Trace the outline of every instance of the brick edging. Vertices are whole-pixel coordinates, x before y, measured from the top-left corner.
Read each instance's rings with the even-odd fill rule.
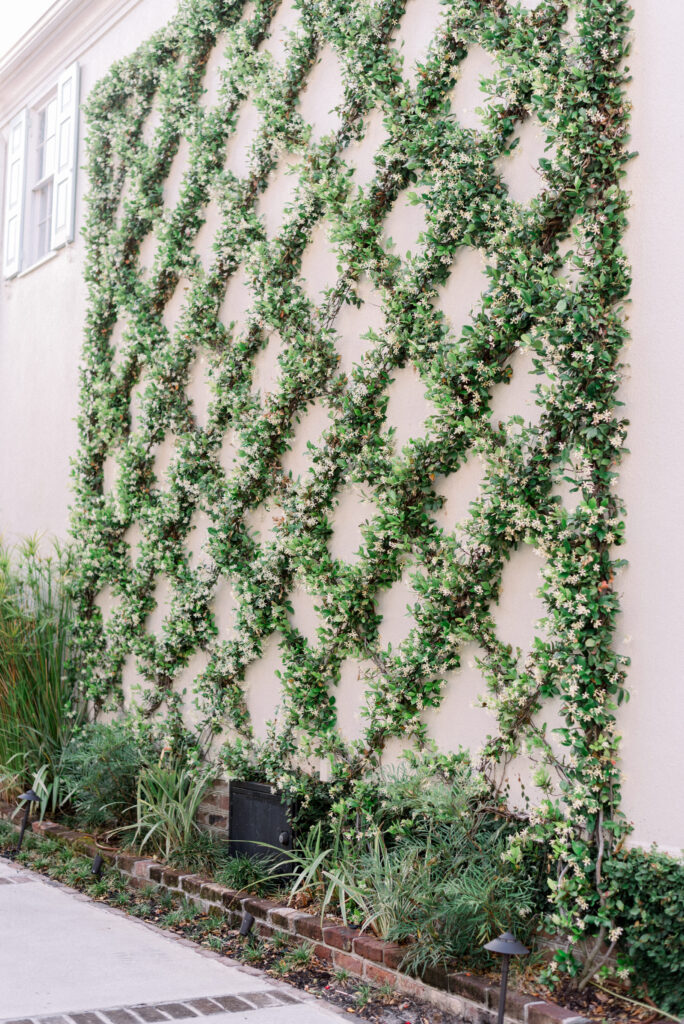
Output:
[[[34,833],[66,842],[80,852],[93,857],[98,853],[134,886],[141,887],[151,883],[172,893],[183,896],[208,911],[214,910],[224,914],[232,927],[238,927],[245,911],[253,916],[258,934],[265,937],[278,933],[289,936],[293,941],[310,942],[318,958],[373,984],[388,984],[401,993],[424,1000],[479,1024],[493,1024],[498,1007],[499,987],[489,979],[468,973],[450,972],[436,968],[427,969],[424,981],[411,977],[398,970],[406,948],[316,916],[261,898],[245,895],[197,874],[183,873],[155,860],[101,846],[88,834],[49,821],[33,822]],[[506,1001],[506,1020],[526,1024],[590,1024],[573,1011],[509,988]],[[7,818],[16,810],[12,805],[0,804],[0,818]]]

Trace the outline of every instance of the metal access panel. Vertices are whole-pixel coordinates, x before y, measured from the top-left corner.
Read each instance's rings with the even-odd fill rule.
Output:
[[[271,851],[264,844],[285,851],[292,849],[292,830],[288,814],[288,808],[279,795],[272,793],[270,786],[258,783],[231,780],[229,784],[229,850],[234,855],[245,855],[262,857],[272,855],[275,859],[278,855],[275,850]]]

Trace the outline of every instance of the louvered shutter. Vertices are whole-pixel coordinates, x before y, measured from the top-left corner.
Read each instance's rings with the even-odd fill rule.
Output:
[[[25,180],[28,114],[25,109],[10,124],[7,149],[5,192],[4,241],[3,250],[3,273],[6,278],[14,276],[21,268],[22,243],[25,196]]]
[[[57,94],[56,163],[53,192],[51,247],[56,248],[74,240],[74,233],[76,172],[78,148],[79,94],[80,77],[78,64],[74,63],[58,79]]]

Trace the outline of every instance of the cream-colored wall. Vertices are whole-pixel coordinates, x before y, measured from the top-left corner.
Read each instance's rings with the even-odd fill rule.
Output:
[[[87,293],[83,279],[84,247],[81,236],[46,262],[9,282],[0,281],[0,380],[2,384],[0,412],[0,535],[8,542],[29,534],[38,533],[66,538],[68,528],[68,508],[70,501],[70,461],[77,449],[78,382]],[[57,36],[0,86],[0,134],[5,137],[7,123],[20,106],[33,104],[55,85],[57,74],[74,59],[81,64],[81,99],[85,99],[94,84],[115,60],[125,56],[175,14],[178,0],[136,0],[121,7],[123,16],[112,24],[106,33],[75,52],[68,42],[72,35]],[[82,229],[85,213],[83,198],[86,187],[85,173],[79,172],[77,183],[76,230]],[[85,149],[81,140],[78,165],[85,163]],[[110,18],[113,11],[104,3],[103,12]],[[87,20],[89,13],[85,4],[82,17]]]
[[[627,246],[635,271],[631,324],[630,375],[624,389],[632,454],[626,459],[620,487],[629,507],[629,568],[620,579],[623,604],[619,642],[634,659],[630,675],[631,702],[618,713],[624,738],[625,810],[635,824],[634,841],[674,848],[684,845],[684,746],[679,739],[684,708],[679,672],[684,648],[677,580],[684,578],[684,547],[680,540],[684,486],[677,471],[684,434],[684,353],[679,336],[679,296],[684,278],[681,236],[684,224],[680,183],[684,144],[676,103],[684,88],[684,71],[675,46],[684,18],[679,0],[636,0],[634,68],[634,145],[641,153],[629,170],[635,200]],[[85,294],[81,278],[83,251],[80,240],[45,265],[3,287],[0,311],[0,377],[5,388],[0,411],[0,529],[8,536],[40,529],[66,535],[69,458],[76,448],[75,413]],[[461,670],[448,673],[442,709],[424,713],[429,733],[443,749],[478,748],[495,725],[485,710],[474,706],[484,689],[475,647],[464,650]],[[493,613],[501,638],[528,650],[543,608],[536,594],[542,562],[527,547],[515,553],[505,571],[501,601]],[[174,0],[143,0],[109,34],[82,54],[84,95],[114,57],[126,52],[173,13]],[[422,431],[433,410],[415,371],[398,371],[391,386],[387,420],[397,448]],[[465,248],[437,302],[458,332],[488,285],[481,253]],[[346,306],[336,318],[342,369],[348,375],[371,343],[358,337],[368,328],[383,329],[381,301],[364,279],[358,289],[362,307]],[[335,530],[329,546],[334,556],[353,563],[363,538],[362,525],[373,514],[372,493],[347,484],[330,516]],[[267,720],[277,714],[279,693],[272,681],[281,663],[276,637],[271,637],[261,660],[248,669],[245,691],[257,734],[264,737]],[[446,502],[435,518],[445,528],[456,529],[479,492],[483,470],[475,455],[456,473],[434,483]],[[526,122],[519,147],[500,169],[515,197],[525,202],[540,187],[536,164],[543,151],[538,125]],[[513,380],[493,397],[493,417],[500,420],[521,412],[533,423],[540,414],[533,400],[530,356],[520,351],[513,361]],[[336,693],[341,733],[349,740],[359,737],[368,665],[347,659]],[[379,597],[382,640],[397,645],[409,632],[413,619],[407,607],[416,602],[408,565],[401,579]],[[452,110],[468,127],[479,127],[479,76],[488,75],[492,60],[479,48],[472,49],[452,94]],[[303,94],[304,111],[318,135],[330,129],[340,72],[328,53],[314,71],[319,86]],[[424,56],[439,4],[409,0],[406,22],[394,41],[408,63]],[[283,224],[283,206],[295,189],[297,157],[285,156],[258,205],[271,235]],[[314,300],[336,279],[335,264],[322,224],[306,252],[303,269],[306,290]],[[326,406],[317,402],[302,417],[283,467],[296,477],[307,471],[307,442],[317,440],[329,421]],[[384,231],[401,257],[419,247],[425,211],[400,200]],[[384,137],[382,119],[369,114],[366,135],[344,153],[362,186],[373,176],[373,156]],[[243,175],[259,115],[249,99],[226,157],[232,170]],[[278,384],[279,337],[275,334],[255,359],[254,387],[264,399]],[[300,587],[291,596],[294,624],[314,643],[318,621],[314,599]],[[243,323],[251,298],[239,275],[229,287],[221,318]],[[227,582],[214,601],[222,638],[230,637],[236,604]],[[208,516],[199,513],[189,543],[194,565],[207,559]],[[251,512],[248,525],[267,542],[279,510],[265,506]],[[202,419],[209,394],[202,360],[188,389]],[[188,690],[187,723],[197,720],[191,695],[192,680],[207,662],[201,654],[175,683]],[[209,260],[217,211],[211,209],[196,245],[204,263]],[[508,770],[514,801],[529,784],[529,766],[519,760]],[[147,629],[159,631],[170,595],[160,580],[158,609],[148,618]],[[160,445],[156,465],[162,478],[173,454],[173,438]],[[181,286],[167,308],[165,322],[171,328],[184,304]],[[183,164],[182,150],[165,193],[169,202],[179,187]],[[234,466],[236,439],[228,437],[222,459],[227,472]],[[130,692],[136,681],[135,665],[127,665],[125,685]],[[153,237],[143,248],[142,262],[154,255]],[[290,28],[291,5],[284,4],[281,21]],[[549,708],[549,726],[554,727],[558,709]],[[385,755],[389,762],[400,752],[396,744]],[[76,215],[82,224],[82,198]]]
[[[654,842],[674,850],[684,847],[684,606],[682,583],[684,579],[684,476],[681,471],[684,442],[684,320],[681,300],[684,284],[684,192],[682,186],[684,135],[679,99],[684,93],[684,68],[678,44],[684,33],[684,6],[677,0],[637,0],[635,5],[632,100],[634,104],[632,146],[639,155],[631,164],[628,181],[634,198],[626,244],[634,276],[629,322],[633,339],[624,359],[630,365],[623,393],[629,425],[628,445],[631,453],[624,462],[619,487],[628,507],[626,556],[630,564],[619,580],[623,608],[618,641],[633,661],[629,674],[630,701],[618,714],[623,737],[624,811],[634,823],[633,841],[644,845]]]

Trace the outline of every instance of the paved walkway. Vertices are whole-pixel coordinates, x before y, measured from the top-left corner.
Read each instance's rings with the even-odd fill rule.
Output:
[[[260,972],[197,947],[12,864],[0,858],[0,1024],[147,1024],[195,1019],[196,1024],[328,1024],[341,1020],[338,1012],[283,984],[277,984]]]

